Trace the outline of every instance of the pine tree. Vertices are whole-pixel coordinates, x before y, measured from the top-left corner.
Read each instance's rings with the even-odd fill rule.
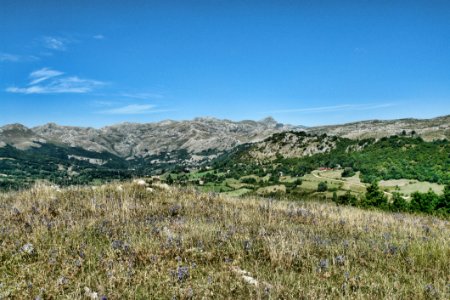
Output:
[[[392,211],[399,212],[403,212],[408,210],[408,202],[398,193],[393,193],[392,204],[391,202],[390,208]]]
[[[361,202],[362,207],[373,207],[386,208],[387,206],[387,198],[384,194],[384,192],[379,189],[378,183],[375,180],[367,189],[365,196]]]
[[[441,195],[437,201],[436,206],[436,210],[438,210],[443,213],[446,214],[450,215],[450,184],[447,184],[444,189],[443,195]]]

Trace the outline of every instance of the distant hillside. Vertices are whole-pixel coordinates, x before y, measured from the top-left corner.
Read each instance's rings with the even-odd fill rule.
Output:
[[[140,175],[134,170],[129,162],[115,155],[105,152],[101,153],[84,150],[82,148],[58,146],[53,144],[37,143],[37,146],[26,149],[18,149],[9,145],[0,148],[0,189],[17,189],[26,187],[32,184],[39,179],[45,179],[50,181],[59,185],[82,184],[87,184],[95,181],[130,178],[135,175]]]
[[[224,172],[233,177],[237,178],[254,174],[260,175],[281,173],[285,175],[300,176],[319,168],[350,168],[354,171],[360,171],[363,182],[370,182],[374,180],[407,178],[440,183],[450,183],[450,142],[446,140],[439,140],[428,142],[417,136],[397,136],[385,137],[378,140],[372,139],[353,140],[341,137],[330,137],[324,134],[318,136],[303,132],[286,132],[275,134],[261,142],[240,146],[215,160],[213,164],[215,169]]]
[[[440,139],[450,139],[450,115],[429,119],[411,119],[413,118],[386,121],[374,120],[364,121],[338,125],[313,127],[306,129],[308,133],[317,134],[321,134],[325,133],[329,135],[334,135],[352,139],[379,138],[394,135],[401,135],[404,130],[408,135],[412,132],[428,141]]]

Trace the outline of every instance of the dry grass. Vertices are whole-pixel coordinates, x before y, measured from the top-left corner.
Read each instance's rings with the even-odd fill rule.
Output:
[[[369,299],[422,299],[429,298],[448,299],[450,295],[450,227],[448,221],[427,217],[367,211],[349,207],[338,207],[328,203],[272,201],[254,198],[242,199],[199,193],[193,190],[170,189],[151,192],[138,185],[124,184],[122,188],[112,185],[99,188],[71,188],[60,191],[49,187],[41,186],[28,191],[0,195],[0,298],[25,299],[100,299],[104,296],[108,299],[320,299],[340,298]]]

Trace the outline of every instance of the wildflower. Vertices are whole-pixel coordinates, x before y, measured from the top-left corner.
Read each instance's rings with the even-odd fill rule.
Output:
[[[302,217],[307,217],[312,215],[312,213],[308,210],[303,208],[299,208],[298,210],[297,208],[297,216]]]
[[[244,250],[247,252],[251,250],[251,241],[247,240],[246,239],[243,243]]]
[[[335,257],[335,261],[337,265],[341,265],[341,266],[345,264],[345,256],[341,255],[339,255]]]
[[[344,248],[348,248],[349,246],[349,241],[348,240],[344,240],[343,243]]]
[[[327,270],[329,266],[329,262],[328,259],[321,259],[319,263],[319,266],[320,270]]]
[[[95,300],[98,299],[98,293],[90,290],[88,287],[86,287],[84,288],[86,296],[91,299]],[[103,297],[102,298],[103,300]]]
[[[79,259],[77,259],[74,261],[74,265],[77,267],[81,267],[82,265],[82,261]]]
[[[425,287],[424,291],[427,296],[431,298],[437,298],[439,297],[438,292],[432,284],[427,284]]]
[[[59,277],[57,281],[57,285],[66,285],[68,283],[68,279],[66,277],[62,276],[60,277]]]
[[[398,249],[398,247],[394,245],[390,244],[386,247],[388,248],[384,251],[385,254],[394,255],[397,253]]]
[[[348,281],[350,277],[350,273],[349,272],[345,272],[344,275],[346,281]]]
[[[341,290],[343,295],[346,295],[347,285],[345,282],[341,285]]]
[[[19,216],[21,214],[20,210],[15,207],[13,209],[12,207],[11,214],[14,216]]]
[[[179,215],[181,210],[181,206],[177,204],[172,206],[169,209],[169,215],[173,217],[177,216]]]
[[[22,252],[26,254],[31,255],[35,253],[35,250],[33,244],[29,243],[28,243],[24,245],[23,245],[20,250]]]
[[[125,242],[121,240],[115,240],[111,243],[111,247],[115,250],[117,250],[127,252],[130,250],[130,245]]]
[[[194,294],[193,291],[192,287],[189,287],[187,294],[188,298],[192,298]]]
[[[56,258],[52,256],[53,257],[50,257],[48,261],[49,265],[55,265],[57,262]]]
[[[233,261],[234,260],[228,257],[227,257],[224,259],[225,263],[232,263]]]
[[[119,250],[121,249],[123,245],[123,241],[118,240],[114,240],[111,244],[111,245],[114,250]]]
[[[179,266],[177,270],[177,278],[179,282],[183,281],[189,277],[189,268],[187,267]]]

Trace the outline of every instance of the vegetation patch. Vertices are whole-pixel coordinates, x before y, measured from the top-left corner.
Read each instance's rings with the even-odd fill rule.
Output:
[[[365,210],[348,206],[338,206],[330,202],[277,201],[253,197],[237,199],[211,193],[201,193],[194,189],[157,188],[149,189],[137,182],[84,188],[74,187],[59,190],[51,186],[38,186],[26,191],[0,194],[0,298],[11,299],[143,299],[150,295],[156,299],[176,298],[181,299],[223,298],[250,299],[325,299],[338,298],[361,299],[410,299],[449,298],[448,277],[450,232],[448,222],[432,216],[416,215]]]

